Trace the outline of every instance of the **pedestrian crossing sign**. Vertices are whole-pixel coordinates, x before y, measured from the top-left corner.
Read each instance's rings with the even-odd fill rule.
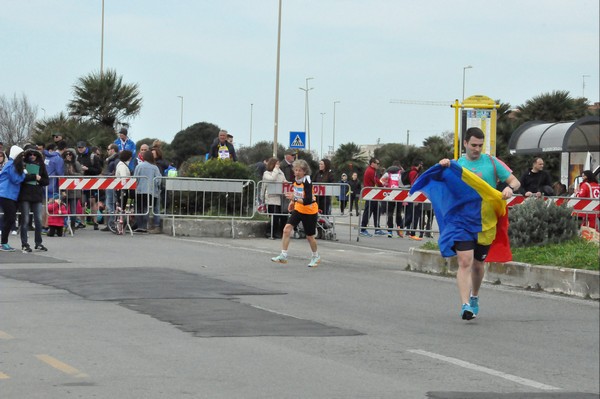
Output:
[[[306,142],[305,137],[306,139],[306,133],[304,132],[295,132],[291,131],[290,134],[289,148],[294,149],[302,149],[306,148]]]

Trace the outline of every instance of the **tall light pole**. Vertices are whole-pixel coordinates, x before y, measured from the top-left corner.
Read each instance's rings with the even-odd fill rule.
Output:
[[[184,100],[183,96],[176,96],[181,99],[180,116],[180,131],[183,131],[183,104]]]
[[[582,75],[582,97],[585,98],[585,79],[586,77],[590,77],[590,75],[584,75],[586,74]]]
[[[472,65],[468,65],[464,67],[463,68],[463,72],[462,89],[462,101],[464,104],[465,88],[465,75],[466,69],[470,69],[474,67]]]
[[[281,22],[282,0],[279,0],[278,7],[278,24],[277,47],[276,72],[276,83],[275,104],[274,127],[273,154],[273,157],[277,157],[278,141],[278,116],[279,94],[279,86],[280,64],[280,52],[281,30]]]
[[[323,113],[322,111],[321,115],[322,119],[321,128],[321,138],[320,155],[320,159],[323,159],[323,140],[324,122],[324,117],[326,113]]]
[[[103,56],[104,36],[104,0],[102,0],[102,4],[101,31],[101,56],[100,75],[100,79],[104,78],[103,77]]]
[[[253,103],[251,103],[250,115],[250,130],[249,145],[251,148],[252,144],[252,137],[253,119]]]
[[[337,100],[333,102],[333,134],[332,136],[333,140],[332,151],[335,155],[335,135],[336,117],[336,104],[341,102],[338,100]]]
[[[314,88],[308,88],[308,81],[313,79],[315,78],[310,77],[305,79],[306,81],[306,87],[304,88],[300,87],[299,89],[304,91],[305,93],[305,131],[307,138],[308,151],[310,152],[311,148],[310,141],[310,134],[309,111],[309,103],[308,92]]]

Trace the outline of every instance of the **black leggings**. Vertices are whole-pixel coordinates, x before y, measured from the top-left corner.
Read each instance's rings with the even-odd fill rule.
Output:
[[[1,235],[1,244],[7,244],[10,233],[14,225],[16,220],[17,206],[17,202],[7,198],[1,197],[0,200],[0,205],[3,210],[4,214],[4,218]]]

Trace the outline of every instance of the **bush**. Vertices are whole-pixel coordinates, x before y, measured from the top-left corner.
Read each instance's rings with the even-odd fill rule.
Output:
[[[248,179],[253,179],[254,174],[248,166],[242,163],[225,160],[225,161],[214,159],[203,161],[190,162],[185,169],[185,177],[211,178],[224,179],[239,179],[243,180]]]
[[[577,235],[579,224],[577,218],[572,215],[572,209],[566,207],[564,203],[558,206],[553,202],[547,202],[541,199],[529,198],[522,204],[512,208],[509,212],[509,235],[511,246],[514,247],[539,246],[551,243],[560,243],[569,240]]]
[[[234,216],[243,217],[249,217],[254,213],[255,184],[245,184],[241,192],[196,192],[192,191],[174,192],[166,201],[172,208],[173,212],[182,215],[213,216],[230,217]],[[227,160],[223,161],[214,159],[206,161],[199,158],[189,160],[182,165],[180,177],[211,179],[252,180],[255,175],[248,166],[242,163]]]

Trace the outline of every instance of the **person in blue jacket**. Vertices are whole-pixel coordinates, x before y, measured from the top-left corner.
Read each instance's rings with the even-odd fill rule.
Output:
[[[0,251],[12,251],[16,250],[8,244],[8,240],[11,230],[15,223],[18,203],[17,202],[19,196],[21,185],[24,181],[39,181],[42,177],[38,174],[27,174],[25,169],[23,149],[15,145],[10,150],[9,160],[0,173],[0,205],[4,211],[4,223],[2,227],[0,246]]]
[[[136,164],[135,162],[136,158],[136,143],[132,139],[128,138],[128,129],[124,127],[119,130],[119,136],[114,142],[118,147],[118,153],[124,150],[128,150],[132,152],[132,159],[128,165],[131,172],[133,172],[135,168]]]

